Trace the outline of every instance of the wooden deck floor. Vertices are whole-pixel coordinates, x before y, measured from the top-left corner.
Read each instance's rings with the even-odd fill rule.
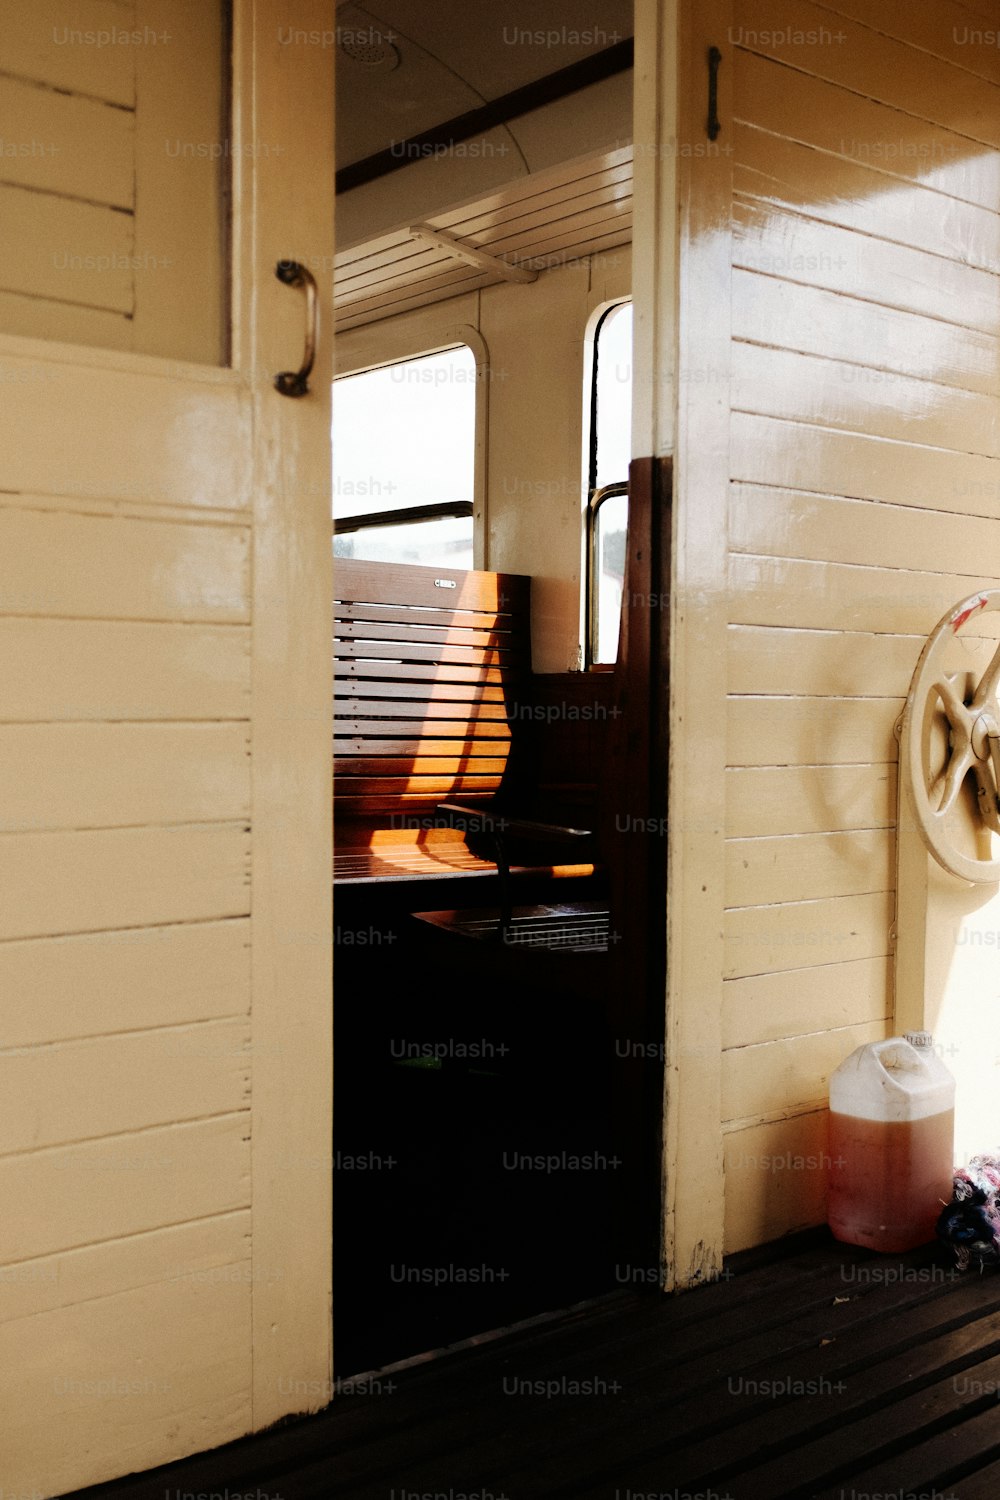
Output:
[[[1000,1274],[958,1276],[937,1249],[884,1258],[821,1240],[777,1257],[737,1257],[727,1268],[727,1280],[671,1299],[625,1290],[592,1305],[397,1373],[369,1377],[355,1393],[342,1392],[327,1411],[209,1454],[80,1494],[131,1500],[183,1500],[186,1495],[252,1494],[256,1500],[463,1500],[534,1500],[534,1496],[574,1500],[778,1500],[818,1496],[824,1500],[993,1499],[1000,1490]]]

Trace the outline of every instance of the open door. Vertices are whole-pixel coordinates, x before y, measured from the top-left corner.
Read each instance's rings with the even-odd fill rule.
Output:
[[[17,118],[39,144],[4,181],[6,239],[0,269],[0,379],[3,385],[0,479],[0,1179],[0,1489],[49,1496],[215,1446],[329,1399],[331,1146],[329,539],[334,6],[317,0],[242,0],[236,6],[84,5],[2,6]],[[275,277],[275,264],[294,258],[319,282],[320,340],[307,396],[287,398],[273,376],[303,362],[306,296]]]

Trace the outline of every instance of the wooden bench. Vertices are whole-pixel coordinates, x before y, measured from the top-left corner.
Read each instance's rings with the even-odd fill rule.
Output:
[[[533,720],[530,661],[530,579],[523,576],[337,559],[334,582],[334,883],[339,893],[396,887],[397,906],[412,905],[415,884],[447,882],[448,903],[459,905],[474,882],[480,901],[498,880],[497,835],[513,848],[512,876],[567,880],[594,876],[593,841],[547,815],[532,794]]]

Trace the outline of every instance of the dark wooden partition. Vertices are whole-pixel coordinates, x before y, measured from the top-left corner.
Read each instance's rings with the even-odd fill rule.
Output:
[[[613,715],[608,736],[607,794],[601,800],[601,846],[607,862],[612,912],[611,998],[615,1053],[612,1109],[622,1164],[617,1177],[621,1248],[632,1264],[647,1268],[659,1263],[662,1183],[663,1048],[665,1038],[667,821],[672,464],[670,458],[633,460],[629,477],[629,522],[618,663],[612,676]]]

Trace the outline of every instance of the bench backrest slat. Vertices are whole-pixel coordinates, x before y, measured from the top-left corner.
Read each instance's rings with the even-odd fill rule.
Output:
[[[493,799],[510,769],[514,705],[523,698],[530,669],[529,619],[530,579],[515,575],[336,559],[334,577],[334,804],[337,817],[385,825],[394,813],[422,813],[454,794],[473,801]]]

